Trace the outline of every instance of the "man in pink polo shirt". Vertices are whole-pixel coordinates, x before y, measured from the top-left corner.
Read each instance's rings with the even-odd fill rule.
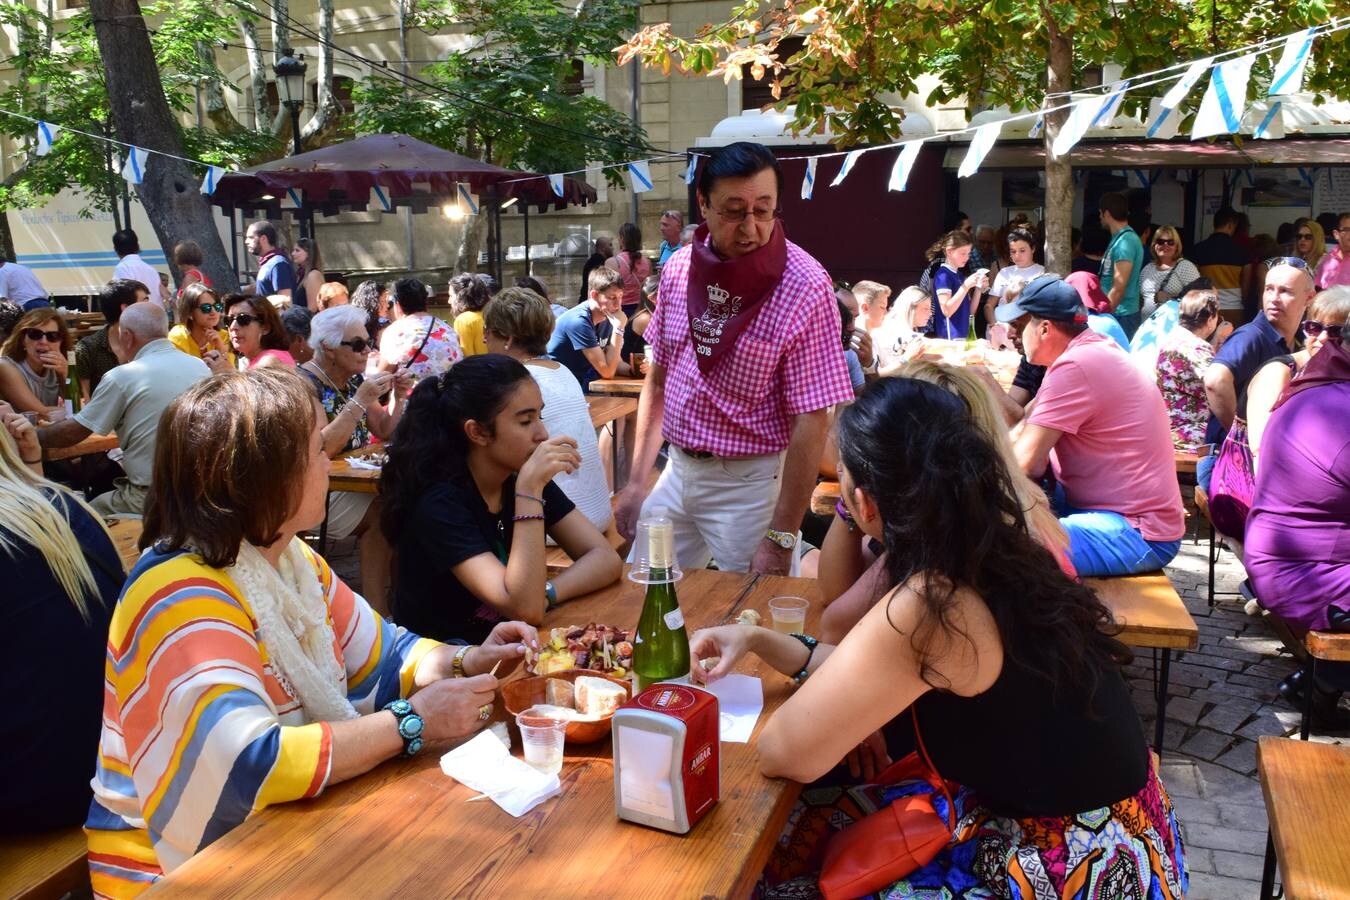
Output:
[[[1318,265],[1314,278],[1316,287],[1323,290],[1337,285],[1350,285],[1350,213],[1343,213],[1339,215],[1338,226],[1333,232],[1338,245],[1324,255]]]
[[[1048,367],[1041,387],[1013,443],[1017,457],[1028,477],[1041,479],[1049,463],[1059,484],[1054,503],[1069,537],[1072,560],[1081,577],[1119,575],[1159,570],[1176,556],[1184,530],[1184,513],[1175,472],[1168,416],[1157,386],[1136,367],[1114,341],[1089,329],[1086,310],[1076,290],[1054,274],[1034,278],[1014,303],[996,308],[998,321],[1018,323],[1025,355],[1031,363]]]
[[[659,304],[645,334],[651,364],[640,399],[631,480],[620,496],[615,518],[620,532],[631,539],[640,515],[664,506],[675,524],[676,554],[684,569],[704,568],[711,557],[723,571],[782,574],[798,571],[797,532],[810,500],[825,441],[829,406],[854,399],[840,341],[840,319],[829,276],[818,262],[787,239],[777,211],[783,179],[776,159],[764,146],[740,141],[718,151],[700,171],[696,197],[704,220],[691,245],[677,250],[662,267]],[[649,497],[644,489],[664,437],[671,445],[670,460]]]

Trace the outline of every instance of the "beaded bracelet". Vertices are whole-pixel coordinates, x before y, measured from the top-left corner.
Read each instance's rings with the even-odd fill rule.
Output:
[[[796,633],[791,633],[789,636],[801,642],[808,650],[808,656],[801,670],[793,677],[795,684],[800,685],[805,681],[809,674],[809,665],[819,641],[815,638],[804,634]]]
[[[850,531],[857,531],[857,525],[850,512],[840,499],[836,503],[835,509],[838,517],[846,523]]]
[[[521,492],[516,492],[514,497],[518,498],[530,500],[537,502],[541,505],[545,504],[544,498]]]
[[[544,515],[540,514],[524,514],[522,515],[517,515],[513,516],[513,522],[517,522],[531,520],[544,520]]]

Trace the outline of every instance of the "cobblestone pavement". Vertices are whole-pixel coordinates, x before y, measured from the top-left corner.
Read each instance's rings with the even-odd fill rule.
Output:
[[[1277,693],[1276,684],[1297,666],[1263,620],[1244,614],[1242,599],[1235,595],[1244,575],[1232,555],[1224,552],[1216,573],[1217,604],[1212,611],[1207,604],[1206,542],[1186,541],[1167,573],[1199,627],[1199,646],[1173,658],[1161,776],[1173,799],[1186,837],[1192,900],[1234,900],[1258,896],[1268,820],[1256,771],[1256,742],[1261,735],[1297,736],[1299,713]],[[1157,706],[1151,693],[1152,661],[1143,651],[1126,672],[1147,734],[1152,739]],[[1311,739],[1350,744],[1350,734],[1315,734]]]
[[[1195,544],[1187,539],[1174,563],[1165,570],[1198,625],[1201,640],[1196,650],[1178,654],[1172,663],[1161,778],[1172,797],[1185,833],[1191,878],[1190,900],[1241,900],[1258,896],[1267,827],[1266,811],[1256,773],[1255,742],[1262,735],[1297,735],[1299,713],[1278,695],[1275,685],[1296,666],[1263,620],[1246,615],[1237,588],[1244,575],[1232,556],[1224,552],[1215,577],[1220,600],[1212,611],[1207,604],[1206,541]],[[1146,650],[1126,670],[1148,740],[1152,741],[1157,707],[1152,693],[1153,663]],[[328,556],[336,571],[350,584],[359,584],[359,563],[354,539],[335,543]],[[1313,734],[1312,739],[1350,744],[1350,734]]]

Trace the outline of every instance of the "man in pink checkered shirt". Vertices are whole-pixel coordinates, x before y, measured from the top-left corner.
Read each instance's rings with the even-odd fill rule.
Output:
[[[840,340],[840,319],[829,275],[818,262],[786,238],[777,212],[783,179],[776,160],[762,144],[735,143],[720,150],[701,168],[697,196],[704,222],[691,245],[674,253],[662,270],[658,305],[645,334],[651,365],[640,400],[631,480],[620,496],[616,512],[619,531],[631,539],[639,517],[663,507],[674,522],[677,558],[683,568],[702,568],[713,558],[722,570],[785,575],[797,572],[797,534],[814,486],[825,441],[830,407],[854,398]],[[670,460],[649,497],[644,488],[663,439],[671,443]]]

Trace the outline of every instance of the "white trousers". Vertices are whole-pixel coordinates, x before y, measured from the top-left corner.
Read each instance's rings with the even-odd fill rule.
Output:
[[[706,567],[711,558],[721,571],[746,572],[759,545],[769,527],[779,494],[783,453],[734,459],[718,458],[698,459],[671,445],[668,463],[642,508],[641,516],[650,516],[656,507],[665,507],[673,523],[676,555],[684,572]],[[800,574],[800,557],[793,552],[790,575]]]

